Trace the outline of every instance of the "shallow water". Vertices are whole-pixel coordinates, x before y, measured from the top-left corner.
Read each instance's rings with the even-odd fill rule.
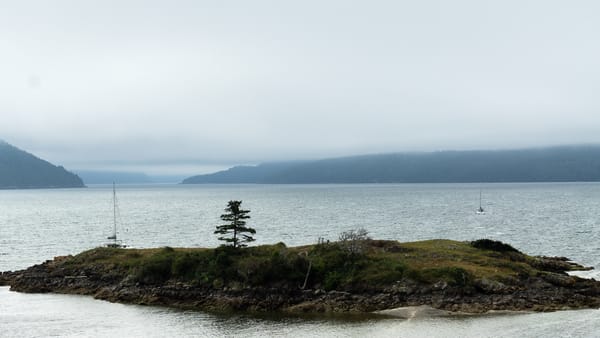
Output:
[[[174,185],[118,187],[119,237],[133,247],[178,246],[214,246],[219,244],[212,232],[228,199],[242,199],[244,207],[251,210],[251,225],[257,229],[257,244],[283,241],[289,245],[315,243],[320,236],[334,241],[342,230],[364,227],[376,238],[406,241],[439,238],[469,240],[486,237],[505,241],[528,253],[566,256],[586,265],[599,267],[600,183],[564,183],[559,184],[454,184],[310,185],[272,185],[190,186]],[[425,337],[533,337],[556,336],[593,337],[600,326],[600,313],[596,310],[459,318],[372,319],[360,321],[354,319],[257,317],[238,315],[219,316],[200,312],[107,303],[80,296],[19,294],[0,287],[0,335],[10,337],[53,336],[254,336]],[[75,253],[103,244],[112,229],[112,186],[94,186],[86,189],[0,191],[0,270],[20,269],[58,255]],[[484,215],[476,215],[480,187],[483,192]],[[596,270],[585,274],[598,278]]]
[[[281,337],[569,337],[597,337],[600,320],[600,310],[584,310],[531,314],[438,318],[424,318],[404,319],[388,318],[363,320],[336,318],[259,317],[239,314],[217,315],[196,311],[185,311],[167,308],[116,304],[100,301],[84,296],[41,294],[22,294],[8,291],[6,287],[0,287],[0,337],[45,337],[49,336],[72,337]]]

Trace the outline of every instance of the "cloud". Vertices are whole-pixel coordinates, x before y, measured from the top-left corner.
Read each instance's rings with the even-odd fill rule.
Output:
[[[600,126],[599,103],[595,96],[600,86],[600,46],[596,42],[600,24],[594,16],[600,6],[589,0],[567,5],[560,1],[448,2],[342,1],[286,3],[275,1],[242,2],[164,1],[107,1],[95,4],[74,1],[38,2],[25,4],[17,2],[5,5],[0,13],[0,93],[0,135],[12,143],[61,163],[185,160],[216,164],[252,162],[277,159],[309,158],[389,151],[520,147],[566,143],[599,143],[597,131]]]

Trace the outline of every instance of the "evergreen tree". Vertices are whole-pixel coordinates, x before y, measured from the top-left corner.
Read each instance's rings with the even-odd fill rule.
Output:
[[[221,236],[218,239],[226,242],[235,248],[245,247],[247,243],[256,240],[248,234],[254,234],[256,233],[255,229],[246,226],[246,222],[245,220],[251,217],[247,214],[251,211],[241,209],[241,205],[242,201],[232,201],[234,200],[228,202],[228,206],[224,209],[226,213],[221,215],[220,219],[228,223],[215,227],[218,229],[213,233],[223,235],[232,234],[232,237]]]

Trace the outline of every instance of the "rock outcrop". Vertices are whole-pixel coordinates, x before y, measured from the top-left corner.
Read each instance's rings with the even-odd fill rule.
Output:
[[[507,276],[501,280],[477,276],[469,283],[459,285],[440,280],[433,282],[416,281],[408,276],[389,284],[384,288],[363,288],[355,290],[324,290],[314,285],[312,289],[301,289],[297,286],[283,283],[278,285],[249,286],[233,283],[222,285],[187,282],[171,278],[162,283],[142,284],[132,277],[131,271],[111,264],[75,264],[76,256],[62,256],[24,270],[0,273],[0,285],[10,285],[12,291],[27,292],[48,292],[90,295],[96,298],[115,302],[170,306],[219,311],[231,310],[242,311],[330,312],[371,312],[391,309],[426,305],[439,310],[461,313],[482,313],[490,311],[551,311],[567,309],[600,308],[600,282],[566,274],[565,269],[584,269],[563,258],[537,257],[534,264],[547,269],[515,277]]]

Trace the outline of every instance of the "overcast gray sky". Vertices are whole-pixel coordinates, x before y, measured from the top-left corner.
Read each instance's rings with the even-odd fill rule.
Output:
[[[7,1],[0,0],[0,138],[70,169],[85,168],[142,169],[152,173],[167,172],[194,173],[236,163],[253,163],[269,160],[317,158],[355,154],[423,150],[504,148],[600,142],[600,1],[486,1],[480,0],[430,1],[259,1],[132,1]]]

